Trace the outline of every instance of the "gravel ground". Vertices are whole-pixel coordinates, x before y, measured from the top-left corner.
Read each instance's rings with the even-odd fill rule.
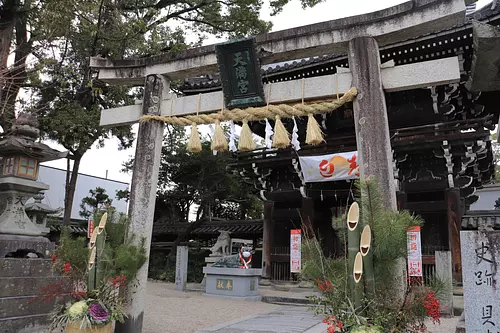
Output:
[[[441,324],[439,325],[433,325],[430,321],[426,323],[428,330],[429,333],[453,333],[456,331],[456,327],[459,321],[459,317],[454,317],[452,318],[442,318],[441,320]]]
[[[280,308],[281,306],[259,302],[248,302],[222,299],[211,297],[203,296],[201,292],[179,292],[175,290],[175,284],[152,281],[148,280],[144,329],[144,333],[193,333],[201,329],[210,327],[252,315],[266,313]],[[452,318],[441,318],[441,325],[433,325],[430,321],[426,324],[430,333],[454,333],[459,317]],[[265,294],[283,295],[288,293],[279,291],[265,290]]]
[[[158,282],[148,281],[145,311],[144,333],[192,333],[198,330],[252,315],[269,312],[278,308],[280,306],[258,302],[248,302],[222,299],[204,296],[200,293],[196,292],[188,292],[186,293],[175,291],[175,284]]]

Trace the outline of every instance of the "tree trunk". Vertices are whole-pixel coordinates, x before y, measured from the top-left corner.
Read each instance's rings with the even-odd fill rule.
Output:
[[[11,49],[15,23],[17,19],[17,14],[19,10],[18,5],[16,0],[7,0],[0,9],[0,126],[2,126],[4,133],[10,130],[9,122],[6,121],[9,110],[8,98],[10,94],[8,89],[11,85],[10,79],[12,76],[8,69],[7,62]]]
[[[68,166],[66,179],[65,198],[64,214],[63,223],[66,226],[70,224],[71,222],[72,206],[73,204],[76,185],[78,174],[79,169],[82,156],[75,154],[74,157],[74,161],[73,168],[70,176],[69,173],[69,159],[68,162]]]
[[[15,119],[15,104],[20,88],[27,81],[26,66],[26,60],[32,49],[31,41],[28,39],[27,28],[29,11],[31,6],[31,2],[27,0],[22,9],[18,8],[16,4],[9,4],[14,7],[6,9],[10,13],[5,20],[0,20],[0,85],[1,89],[0,96],[0,105],[1,111],[0,124],[5,132],[9,131],[13,120]],[[7,68],[7,59],[10,49],[13,31],[15,27],[16,48],[14,51],[15,55],[14,64],[11,68]],[[7,2],[6,6],[10,6]]]

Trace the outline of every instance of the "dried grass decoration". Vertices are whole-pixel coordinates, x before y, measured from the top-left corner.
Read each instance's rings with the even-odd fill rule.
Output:
[[[191,133],[187,148],[189,152],[195,153],[196,152],[201,152],[202,148],[200,138],[198,131],[197,126],[194,122],[191,127]]]
[[[313,114],[309,114],[308,117],[307,129],[306,136],[306,143],[310,145],[317,145],[325,141],[323,137],[323,134],[318,123],[315,118]]]
[[[194,121],[191,126],[191,132],[190,137],[187,148],[189,152],[195,153],[197,152],[201,152],[202,148],[200,138],[197,127],[197,125]],[[198,115],[200,109],[201,93],[198,97],[198,101],[197,114]]]
[[[285,148],[289,146],[290,144],[290,139],[289,134],[287,131],[280,118],[280,116],[276,116],[276,118],[274,130],[273,143],[273,147],[278,148]]]
[[[313,145],[317,145],[325,141],[323,137],[323,134],[318,123],[314,117],[314,113],[309,113],[308,116],[308,120],[306,132],[306,144]],[[304,104],[305,84],[305,80],[303,77],[302,82],[302,104]]]
[[[229,150],[228,149],[228,143],[221,125],[219,120],[216,120],[214,134],[211,145],[211,149],[220,152]]]
[[[228,143],[224,132],[220,123],[220,120],[216,120],[215,123],[214,135],[212,139],[211,148],[214,151],[222,152],[228,150]],[[221,119],[224,119],[224,97],[222,93],[222,104],[220,116]]]
[[[243,119],[243,124],[240,135],[240,139],[238,145],[238,150],[243,151],[250,151],[255,149],[256,145],[253,139],[252,133],[249,127],[247,119]]]

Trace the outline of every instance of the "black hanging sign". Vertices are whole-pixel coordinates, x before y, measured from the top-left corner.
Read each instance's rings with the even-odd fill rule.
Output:
[[[235,108],[253,107],[266,105],[261,75],[260,62],[256,50],[256,45],[255,38],[247,38],[241,40],[233,41],[216,45],[216,54],[222,83],[225,105],[228,109]]]

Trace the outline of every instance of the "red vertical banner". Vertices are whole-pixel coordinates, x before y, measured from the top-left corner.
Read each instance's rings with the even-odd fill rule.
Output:
[[[422,258],[421,247],[420,226],[413,226],[408,229],[407,233],[408,255],[408,274],[410,277],[414,276],[418,277],[422,277],[423,275]]]
[[[297,273],[301,271],[301,229],[294,229],[290,231],[290,269],[291,273]]]
[[[92,235],[94,230],[95,225],[94,220],[93,218],[89,218],[88,220],[87,233],[87,237],[90,238],[91,238]]]

